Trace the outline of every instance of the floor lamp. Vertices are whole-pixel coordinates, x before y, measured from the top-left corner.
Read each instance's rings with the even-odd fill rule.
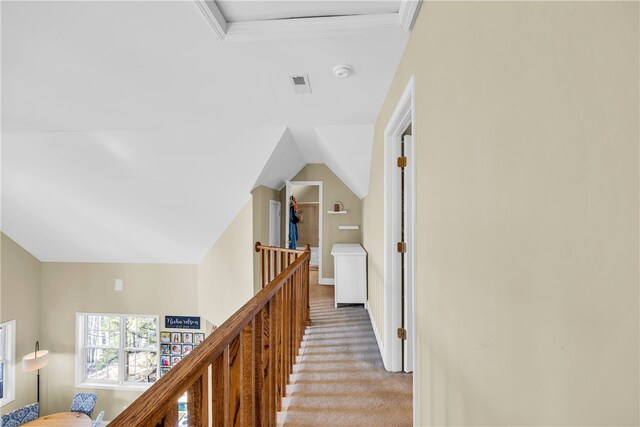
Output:
[[[37,371],[37,399],[38,405],[40,401],[40,369],[44,367],[48,364],[48,350],[39,350],[39,341],[36,341],[35,347],[35,351],[26,355],[22,358],[22,371],[28,372]],[[38,406],[38,413],[39,411],[39,405]]]

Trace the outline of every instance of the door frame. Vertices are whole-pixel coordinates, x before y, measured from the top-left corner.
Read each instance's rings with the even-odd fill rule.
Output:
[[[280,228],[282,223],[281,202],[274,200],[270,200],[269,208],[269,246],[282,246],[281,237],[281,232]],[[277,219],[278,231],[276,234],[274,229],[272,231],[272,225],[274,224],[271,217],[272,209],[274,205],[278,207],[278,215]],[[272,239],[275,235],[280,243],[277,245],[273,245]]]
[[[284,244],[287,245],[289,238],[289,207],[286,203],[290,200],[292,186],[318,186],[319,200],[318,218],[319,222],[318,241],[319,246],[318,263],[318,272],[319,284],[333,284],[333,279],[327,279],[323,278],[323,221],[324,217],[323,212],[323,181],[286,181],[286,192],[285,203],[286,208],[285,219],[285,240]]]
[[[415,109],[415,75],[412,75],[384,132],[384,239],[385,245],[384,256],[384,295],[385,317],[385,348],[383,354],[385,368],[390,371],[402,371],[402,341],[397,338],[396,330],[401,323],[401,309],[399,272],[400,259],[397,255],[396,246],[400,227],[398,190],[399,184],[399,176],[396,159],[399,155],[399,143],[406,128],[411,124],[412,128],[412,143],[407,153],[408,163],[405,173],[405,194],[408,198],[407,215],[405,227],[407,269],[405,295],[411,298],[407,305],[406,326],[414,374],[417,370],[416,325],[415,289],[416,243],[415,233],[416,207],[416,187],[415,183],[417,132]],[[414,421],[417,404],[415,400],[417,394],[414,380]]]

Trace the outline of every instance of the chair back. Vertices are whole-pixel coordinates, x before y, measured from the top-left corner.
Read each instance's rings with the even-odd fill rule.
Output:
[[[98,427],[100,424],[105,414],[105,412],[104,410],[100,412],[93,423],[92,422],[92,427]]]
[[[70,410],[72,412],[78,412],[83,413],[87,415],[91,418],[94,409],[96,404],[97,398],[97,394],[93,393],[76,393],[72,402]]]
[[[1,416],[2,421],[1,426],[4,427],[16,427],[38,418],[39,414],[39,403],[35,403],[16,409]]]

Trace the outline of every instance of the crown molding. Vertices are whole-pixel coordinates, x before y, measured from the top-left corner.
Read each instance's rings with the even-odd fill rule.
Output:
[[[398,13],[398,23],[406,32],[411,31],[420,8],[422,1],[420,0],[403,0],[400,5]]]
[[[359,15],[332,17],[302,18],[240,22],[229,22],[225,41],[248,41],[302,38],[335,37],[363,34],[370,30],[389,29],[398,29],[398,17],[396,13],[389,13],[385,14]]]
[[[372,30],[396,29],[400,27],[405,31],[410,31],[414,23],[421,4],[421,0],[401,0],[398,13],[394,13],[325,17],[282,19],[238,22],[227,22],[222,12],[214,0],[194,0],[220,41],[231,41],[235,42],[269,40],[348,36],[363,34]]]
[[[227,33],[228,23],[214,0],[194,0],[197,5],[216,34],[220,41],[224,40]]]

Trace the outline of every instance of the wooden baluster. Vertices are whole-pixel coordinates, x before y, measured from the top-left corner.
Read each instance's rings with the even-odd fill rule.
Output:
[[[197,427],[208,426],[208,370],[205,370],[201,376],[192,384],[188,391],[188,421],[189,427]]]
[[[264,338],[264,314],[266,310],[264,307],[256,316],[254,320],[254,347],[253,354],[254,384],[253,403],[254,419],[256,425],[263,425],[263,413],[264,409],[263,392],[264,388],[263,367],[263,356],[264,346],[263,342]]]
[[[266,279],[266,283],[265,285],[271,282],[272,278],[271,277],[271,256],[272,252],[270,249],[266,249],[267,264]]]
[[[178,402],[173,402],[170,409],[164,417],[162,421],[158,426],[165,427],[175,427],[178,423]]]
[[[278,292],[277,314],[278,330],[277,359],[277,381],[278,379],[277,388],[278,394],[277,411],[282,411],[282,397],[284,397],[285,377],[285,371],[284,367],[285,359],[284,344],[285,330],[284,313],[285,315],[284,304],[284,288],[280,288]]]
[[[229,349],[227,346],[223,353],[217,357],[212,365],[212,407],[213,421],[212,425],[215,427],[223,427],[229,424],[229,390],[230,386],[229,381]]]
[[[240,336],[238,334],[232,341],[229,346],[229,407],[230,423],[226,425],[239,426],[241,425],[241,411],[242,401],[241,396],[242,374],[242,349]]]
[[[291,344],[292,328],[291,305],[291,296],[290,285],[292,282],[291,276],[285,285],[286,299],[286,317],[285,315],[286,323],[286,384],[289,384],[290,380],[291,368]]]
[[[254,402],[255,386],[254,381],[255,377],[254,370],[254,322],[252,319],[243,329],[241,334],[242,352],[242,372],[241,395],[242,402],[241,409],[241,425],[246,426],[251,426],[255,425],[254,418]]]
[[[264,408],[263,412],[265,421],[262,425],[275,425],[275,420],[276,408],[275,403],[276,399],[275,374],[275,339],[276,323],[274,320],[274,297],[265,306],[264,330],[263,342],[264,346],[263,358],[264,380]]]

